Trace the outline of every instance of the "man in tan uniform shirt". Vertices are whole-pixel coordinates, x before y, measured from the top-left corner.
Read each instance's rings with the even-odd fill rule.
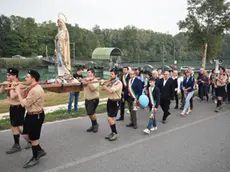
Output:
[[[116,128],[115,120],[118,112],[121,98],[122,88],[122,83],[119,79],[118,76],[118,72],[116,69],[112,69],[110,72],[110,77],[111,77],[110,81],[105,84],[104,81],[101,81],[101,85],[104,87],[102,88],[108,92],[107,110],[108,118],[108,122],[110,126],[112,133],[105,137],[105,139],[112,141],[113,141],[117,139],[118,135]]]
[[[10,154],[21,151],[21,147],[19,142],[20,134],[22,134],[24,121],[25,112],[25,108],[21,106],[21,105],[16,92],[14,91],[16,90],[6,90],[6,87],[10,87],[19,82],[18,77],[19,72],[17,69],[13,68],[8,68],[7,73],[7,82],[4,83],[7,85],[3,85],[0,89],[0,94],[7,92],[7,98],[6,102],[10,105],[9,112],[10,119],[12,132],[14,139],[14,144],[11,149],[7,150],[6,153],[9,154]],[[31,147],[29,143],[27,143],[27,145],[25,148],[27,149]],[[22,96],[23,94],[23,90],[21,90]],[[13,85],[8,84],[6,83],[10,83]]]
[[[215,112],[219,112],[219,110],[220,110],[222,106],[222,102],[223,98],[224,97],[226,93],[225,92],[225,88],[227,81],[227,76],[225,72],[225,68],[224,67],[220,67],[219,69],[219,73],[217,77],[215,79],[215,90],[217,99],[217,103],[216,107]]]
[[[99,103],[99,82],[96,81],[98,81],[95,77],[95,72],[93,69],[89,68],[87,71],[87,78],[84,80],[86,81],[84,84],[84,90],[85,106],[87,113],[87,114],[91,121],[92,125],[89,129],[85,130],[88,132],[92,132],[96,133],[98,130],[99,125],[97,122],[96,113],[96,109]],[[91,82],[96,82],[94,83],[89,83]]]
[[[23,98],[20,91],[20,85],[16,88],[16,92],[18,95],[21,105],[26,108],[27,112],[24,124],[24,128],[23,133],[25,138],[30,140],[30,141],[32,145],[32,150],[33,156],[24,166],[24,168],[28,168],[33,166],[37,164],[40,157],[47,155],[46,154],[46,152],[40,147],[39,142],[41,131],[42,125],[44,121],[45,117],[44,110],[43,111],[44,105],[44,93],[43,89],[39,84],[40,75],[37,71],[33,70],[29,70],[28,73],[26,77],[26,82],[31,85],[30,86],[27,90],[26,96],[27,97]]]

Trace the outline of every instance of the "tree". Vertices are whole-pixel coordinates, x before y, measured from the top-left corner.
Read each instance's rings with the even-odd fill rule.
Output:
[[[223,43],[222,45],[223,34],[226,29],[230,28],[230,3],[225,0],[188,0],[188,14],[185,20],[179,21],[178,25],[180,30],[182,29],[186,29],[189,39],[190,46],[195,49],[200,49],[202,58],[202,66],[205,67],[206,63],[206,53],[208,58],[214,58],[221,53]]]
[[[7,47],[5,43],[7,41],[7,37],[10,36],[11,28],[11,22],[9,18],[3,15],[1,15],[0,18],[0,57],[5,55],[6,53],[6,49]]]

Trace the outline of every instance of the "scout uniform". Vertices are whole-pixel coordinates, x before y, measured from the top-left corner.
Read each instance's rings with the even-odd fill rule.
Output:
[[[85,106],[87,113],[88,116],[91,116],[95,114],[96,113],[96,109],[99,103],[99,84],[98,82],[96,83],[92,83],[92,84],[94,88],[94,90],[90,90],[89,85],[89,84],[84,87],[84,94],[85,102]],[[97,120],[91,120],[92,124],[92,125],[88,130],[87,128],[87,132],[92,132],[90,131],[96,132],[98,131],[99,124],[98,126]],[[97,81],[99,81],[96,78],[92,80],[92,82]]]
[[[217,103],[216,107],[215,112],[219,112],[220,108],[221,110],[222,101],[221,99],[220,101],[218,97],[222,97],[220,98],[223,99],[223,97],[224,97],[226,93],[225,92],[225,88],[227,81],[227,76],[225,73],[221,75],[219,73],[217,77],[217,78],[221,80],[222,81],[224,82],[222,83],[218,80],[216,79],[215,85],[216,89],[215,90],[217,99]]]
[[[41,148],[39,144],[37,145],[33,145],[33,142],[39,141],[43,122],[44,122],[45,117],[44,108],[44,93],[43,88],[39,85],[38,81],[40,77],[40,76],[38,72],[33,70],[31,70],[27,72],[29,74],[36,79],[37,83],[30,86],[27,90],[26,94],[26,98],[21,101],[22,104],[25,105],[27,111],[25,119],[24,126],[23,134],[28,135],[29,139],[32,143],[32,147],[33,157],[25,164],[24,168],[28,168],[33,166],[37,164],[39,158],[46,155],[46,152]]]
[[[122,84],[120,80],[118,78],[116,79],[108,86],[112,89],[113,93],[109,94],[108,93],[107,109],[108,116],[114,118],[117,116],[117,113],[119,109],[119,103],[121,99],[122,88]]]
[[[44,106],[44,92],[42,87],[38,84],[34,85],[32,85],[28,90],[28,94],[24,100],[23,98],[23,103],[25,104],[27,111],[25,121],[23,134],[28,134],[30,140],[38,140],[40,137],[41,128],[44,121],[44,119],[45,115],[43,110]]]
[[[223,83],[222,83],[218,80],[216,80],[216,95],[219,97],[224,97],[225,92],[225,88],[227,80],[227,75],[225,74],[222,75],[218,74],[217,78],[218,78],[223,81],[225,82]]]
[[[105,137],[105,139],[112,141],[116,140],[118,136],[116,128],[115,120],[114,120],[116,117],[119,109],[120,99],[121,101],[122,86],[122,82],[117,78],[113,80],[108,86],[112,91],[112,93],[109,93],[108,96],[107,107],[108,121],[114,121],[112,122],[113,123],[109,122],[112,133]],[[111,119],[112,118],[114,119]]]
[[[91,91],[88,85],[84,87],[84,92],[85,104],[87,112],[87,115],[91,115],[95,114],[95,112],[99,102],[99,83],[93,83],[94,89],[95,90]],[[92,80],[95,81],[97,81],[97,79]]]
[[[21,106],[18,96],[12,97],[10,96],[16,91],[12,90],[8,90],[7,93],[7,98],[5,102],[10,105],[9,110],[10,122],[12,127],[22,127],[24,123],[25,109],[25,108]],[[15,143],[14,144],[10,150],[6,151],[7,154],[11,154],[16,152],[21,151],[21,147],[19,143],[20,134],[13,134]],[[19,71],[18,70],[13,68],[9,68],[7,71],[8,74],[13,75],[18,75]],[[30,148],[30,147],[29,143],[26,147],[26,149]],[[22,89],[21,92],[22,96],[24,96],[24,93]],[[18,78],[15,82],[19,82]],[[8,87],[11,87],[13,85],[8,85]],[[18,129],[21,134],[20,128],[18,128]],[[4,87],[3,90],[5,93]]]

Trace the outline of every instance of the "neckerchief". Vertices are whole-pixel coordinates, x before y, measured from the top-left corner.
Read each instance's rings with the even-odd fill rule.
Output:
[[[10,97],[10,91],[11,90],[7,91],[7,96]],[[20,81],[17,79],[16,79],[15,83],[16,81],[16,83]],[[12,85],[11,84],[11,86],[12,86]]]
[[[132,98],[136,99],[137,96],[136,95],[132,87],[132,85],[131,80],[134,79],[132,80],[136,79],[134,78],[130,79],[129,81],[128,88],[129,93]]]
[[[30,86],[26,92],[26,97],[27,97],[32,88],[33,88],[39,84],[38,82],[35,84]]]
[[[120,79],[118,78],[117,78],[113,80],[109,86],[109,88],[113,88],[111,87]]]
[[[122,77],[122,82],[125,88],[126,86],[127,88],[127,83],[126,79],[127,77],[128,76],[124,75]]]

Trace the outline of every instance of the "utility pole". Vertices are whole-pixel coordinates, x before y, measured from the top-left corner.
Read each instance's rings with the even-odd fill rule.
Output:
[[[73,44],[73,58],[75,61],[75,43],[71,43],[69,44]]]
[[[162,50],[162,67],[164,67],[164,43],[163,41]]]
[[[46,59],[48,56],[48,49],[46,45]]]
[[[208,46],[207,43],[205,43],[204,48],[203,56],[202,61],[202,67],[205,68],[206,64],[207,54],[207,50]]]
[[[74,61],[76,57],[75,56],[75,43],[73,43],[73,49],[74,59]]]
[[[174,57],[174,63],[175,61],[175,43],[173,43],[173,47]]]

